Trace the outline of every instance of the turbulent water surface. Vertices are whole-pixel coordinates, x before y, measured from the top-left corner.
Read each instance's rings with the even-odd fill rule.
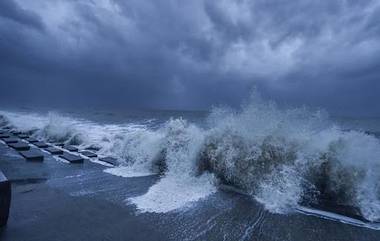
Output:
[[[378,138],[380,131],[380,119],[368,119],[329,118],[327,114],[321,111],[311,111],[304,108],[283,109],[257,98],[252,98],[251,102],[245,105],[239,111],[223,108],[216,108],[209,113],[199,112],[175,112],[163,111],[114,113],[110,112],[76,113],[63,112],[1,111],[1,126],[7,125],[32,134],[49,142],[63,142],[85,148],[90,147],[98,150],[98,154],[117,158],[120,166],[104,170],[114,175],[132,177],[159,174],[161,178],[145,194],[127,199],[127,205],[135,205],[139,212],[169,212],[193,205],[199,200],[206,198],[220,187],[227,186],[244,193],[263,205],[270,212],[283,214],[299,211],[308,212],[309,208],[320,210],[322,216],[327,211],[359,219],[368,223],[380,222],[380,142]]]

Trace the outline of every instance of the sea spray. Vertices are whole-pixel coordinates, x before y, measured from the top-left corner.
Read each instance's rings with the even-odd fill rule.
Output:
[[[297,205],[317,203],[322,194],[329,197],[335,201],[335,205],[358,207],[365,218],[373,222],[380,218],[378,205],[380,194],[378,185],[380,156],[380,141],[374,137],[358,131],[344,131],[330,121],[325,113],[309,111],[305,108],[297,109],[281,109],[274,104],[263,101],[255,96],[255,101],[248,104],[238,113],[218,109],[211,114],[210,119],[213,127],[207,132],[206,143],[200,156],[206,167],[224,181],[232,185],[238,186],[264,205],[269,211],[282,213],[294,210]]]
[[[161,144],[164,149],[164,154],[163,158],[165,163],[165,172],[162,178],[149,189],[147,193],[141,196],[129,199],[129,201],[135,204],[140,211],[155,212],[166,212],[175,210],[189,205],[194,202],[204,198],[216,191],[213,175],[207,173],[199,174],[198,171],[197,159],[200,149],[203,145],[204,139],[204,131],[198,127],[182,119],[176,119],[168,122],[163,129],[164,134]]]
[[[84,138],[83,136],[82,130],[78,129],[76,126],[77,123],[71,118],[64,117],[56,113],[51,112],[48,116],[48,121],[43,127],[43,128],[36,132],[36,136],[41,137],[50,142],[63,142],[67,144],[78,145],[82,143]]]
[[[279,108],[275,103],[262,100],[259,96],[255,96],[238,111],[224,108],[217,108],[213,110],[202,127],[183,119],[172,119],[153,128],[145,124],[137,123],[113,124],[102,124],[55,114],[48,116],[22,113],[2,112],[8,124],[25,131],[36,130],[34,135],[47,140],[70,142],[74,138],[81,137],[75,143],[83,147],[98,146],[100,155],[108,155],[118,158],[122,167],[117,171],[118,175],[137,177],[136,173],[150,174],[157,173],[161,176],[157,183],[151,187],[146,194],[127,200],[143,211],[171,211],[188,205],[214,192],[218,182],[232,185],[249,194],[271,212],[280,213],[290,213],[300,205],[313,206],[329,205],[347,207],[370,221],[378,221],[380,217],[380,140],[361,131],[347,130],[337,125],[322,111],[312,111],[305,108]]]

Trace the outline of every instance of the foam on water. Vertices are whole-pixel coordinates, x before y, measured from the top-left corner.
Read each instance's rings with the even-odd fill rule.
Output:
[[[380,230],[380,224],[378,223],[368,223],[352,218],[341,215],[334,213],[329,212],[310,208],[304,207],[298,207],[296,212],[299,212],[303,214],[314,216],[326,219],[335,221],[360,227],[368,228],[376,230]]]
[[[93,147],[99,149],[99,155],[112,156],[119,158],[122,162],[126,162],[130,159],[138,159],[144,163],[143,159],[151,158],[149,150],[154,151],[154,146],[150,144],[149,139],[154,139],[153,134],[148,130],[146,126],[133,123],[127,123],[123,125],[107,124],[99,124],[87,120],[74,118],[64,115],[52,112],[48,113],[47,115],[28,113],[1,111],[0,114],[4,117],[6,124],[24,132],[30,132],[33,137],[40,138],[49,142],[62,142],[66,144],[78,145],[81,148]],[[127,153],[126,149],[131,150]]]
[[[163,129],[164,133],[161,146],[165,147],[165,166],[166,170],[165,174],[161,180],[150,188],[147,193],[141,196],[129,199],[129,201],[136,205],[139,210],[145,212],[166,212],[178,209],[186,206],[195,201],[205,198],[216,190],[215,185],[213,185],[213,175],[206,173],[197,177],[197,157],[204,140],[204,132],[199,128],[182,119],[170,120]]]
[[[197,157],[204,141],[205,131],[183,119],[174,119],[169,121],[160,128],[156,130],[149,129],[147,126],[130,123],[123,125],[101,125],[85,120],[76,119],[52,113],[47,116],[33,116],[34,120],[29,124],[37,122],[29,126],[25,125],[24,121],[31,121],[29,115],[18,113],[2,113],[13,126],[24,131],[35,130],[34,136],[52,142],[64,142],[70,144],[76,144],[83,148],[93,146],[99,147],[99,154],[116,157],[120,160],[121,167],[104,169],[105,172],[118,176],[127,177],[138,177],[164,173],[160,181],[151,187],[147,194],[128,200],[135,205],[141,211],[153,212],[170,211],[185,206],[195,201],[206,197],[215,191],[214,178],[212,174],[205,174],[199,175],[198,170]]]
[[[202,127],[183,119],[172,119],[154,129],[145,124],[132,123],[118,124],[102,124],[52,113],[46,116],[42,115],[8,112],[0,112],[5,117],[1,122],[25,131],[31,131],[34,136],[53,142],[59,141],[78,145],[82,148],[89,147],[99,147],[98,155],[117,157],[121,167],[106,169],[106,173],[126,177],[132,177],[156,174],[160,174],[160,179],[143,195],[129,199],[128,202],[134,204],[141,212],[165,212],[179,209],[206,197],[214,192],[219,182],[231,185],[249,194],[268,210],[275,213],[288,213],[299,209],[300,205],[315,204],[328,197],[337,204],[357,208],[365,219],[372,221],[380,220],[380,140],[361,131],[347,131],[334,124],[323,111],[312,111],[302,108],[280,109],[273,103],[264,101],[257,95],[253,95],[252,99],[238,111],[222,108],[214,109],[207,120],[207,125]]]
[[[136,197],[128,199],[128,201],[136,205],[139,211],[144,212],[154,212],[159,213],[164,212],[168,212],[181,209],[189,206],[194,203],[194,202],[205,198],[216,191],[216,187],[212,181],[212,176],[206,174],[196,178],[184,178],[171,176],[163,178],[150,188],[146,194]]]
[[[255,96],[253,100],[238,113],[223,109],[216,109],[210,117],[213,128],[209,130],[207,141],[202,154],[202,158],[207,161],[211,171],[226,182],[235,185],[251,194],[255,199],[263,204],[269,211],[277,213],[286,213],[295,209],[301,202],[307,203],[319,202],[316,197],[327,194],[333,195],[337,204],[358,207],[365,218],[371,221],[380,220],[380,210],[379,206],[380,194],[379,182],[380,176],[380,144],[379,139],[358,131],[344,131],[330,121],[325,113],[319,111],[311,112],[304,108],[298,109],[280,109],[273,103],[268,103]]]
[[[125,177],[139,177],[155,175],[155,174],[146,170],[137,170],[131,167],[127,166],[123,166],[121,167],[108,168],[103,171],[105,172],[116,176]]]

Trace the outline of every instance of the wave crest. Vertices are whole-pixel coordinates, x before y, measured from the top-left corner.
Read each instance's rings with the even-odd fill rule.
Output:
[[[380,194],[378,185],[380,176],[379,168],[380,160],[380,141],[376,138],[359,131],[345,131],[334,125],[323,112],[311,112],[304,108],[282,110],[273,103],[266,103],[257,98],[254,103],[245,106],[240,113],[217,109],[211,116],[211,122],[215,127],[208,132],[206,145],[201,154],[201,159],[206,167],[224,181],[243,189],[264,205],[270,211],[283,213],[293,209],[300,204],[313,205],[350,207],[350,212],[355,212],[356,207],[367,220],[375,221],[380,219],[380,211],[379,206]]]
[[[75,123],[72,119],[64,117],[58,114],[54,113],[49,113],[48,119],[47,123],[43,127],[43,128],[38,131],[36,135],[45,139],[50,142],[62,142],[67,144],[76,145],[81,145],[84,141],[83,133],[76,127]]]
[[[99,150],[99,154],[117,157],[122,165],[138,173],[160,173],[162,178],[144,198],[134,199],[143,202],[147,210],[153,210],[149,200],[158,199],[162,192],[170,192],[170,197],[186,198],[186,195],[176,195],[175,192],[183,192],[186,184],[196,197],[201,198],[215,190],[210,185],[215,184],[214,175],[221,182],[234,186],[246,192],[272,212],[286,213],[296,209],[298,205],[314,206],[341,211],[347,214],[358,215],[372,221],[380,221],[380,141],[374,136],[358,131],[347,131],[334,124],[324,111],[311,111],[305,108],[281,109],[275,103],[263,101],[255,94],[251,100],[238,111],[224,108],[215,108],[206,121],[206,127],[201,127],[182,118],[170,120],[153,128],[145,124],[129,123],[123,125],[101,124],[61,116],[57,114],[51,114],[47,117],[43,116],[8,113],[3,113],[6,117],[1,120],[23,130],[36,129],[35,135],[49,141],[76,144],[83,147],[96,146]],[[169,181],[178,182],[178,188],[171,186],[173,193],[166,186]],[[158,210],[169,210],[170,208],[159,207]],[[201,189],[202,184],[207,189]]]

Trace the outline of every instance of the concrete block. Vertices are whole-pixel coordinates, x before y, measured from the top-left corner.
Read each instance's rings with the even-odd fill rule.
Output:
[[[63,154],[63,150],[59,149],[55,147],[49,147],[45,149],[45,150],[54,155],[59,155]]]
[[[26,139],[29,138],[29,135],[25,134],[19,134],[18,137],[22,139]]]
[[[21,131],[16,130],[13,130],[9,132],[13,134],[13,135],[17,135],[21,134]]]
[[[74,146],[69,145],[67,146],[66,146],[63,148],[71,152],[78,152],[78,148]]]
[[[97,157],[97,154],[94,153],[89,151],[82,151],[79,153],[90,158]]]
[[[43,153],[39,150],[33,149],[26,151],[21,151],[19,152],[23,157],[29,161],[43,161],[44,159]]]
[[[95,152],[100,151],[101,148],[97,146],[94,145],[90,146],[89,146],[84,149],[87,150]]]
[[[0,134],[0,138],[2,139],[11,137],[10,136],[10,134],[8,133],[2,133],[4,134]]]
[[[38,141],[40,142],[35,142],[32,144],[40,148],[46,148],[50,146],[44,142]]]
[[[19,138],[11,137],[7,138],[4,138],[3,140],[6,144],[15,143],[19,142],[21,140]]]
[[[30,143],[34,143],[39,142],[37,139],[30,137],[25,140],[28,141]]]
[[[115,166],[119,165],[119,163],[118,163],[116,158],[110,157],[103,157],[98,159],[103,162],[105,162],[111,164]]]
[[[0,170],[0,227],[6,226],[9,214],[11,199],[11,184],[10,182]]]
[[[84,159],[78,155],[76,155],[66,152],[64,152],[63,155],[58,156],[70,162],[71,163],[83,163]]]
[[[13,143],[7,144],[11,147],[18,151],[25,151],[30,149],[30,147],[27,143],[21,142],[16,142],[18,143]]]

